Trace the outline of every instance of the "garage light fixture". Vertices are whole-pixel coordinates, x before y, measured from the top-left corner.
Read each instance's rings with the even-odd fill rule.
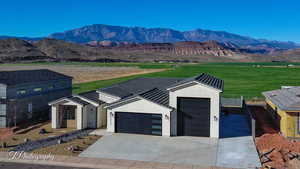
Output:
[[[214,116],[214,120],[217,121],[218,121],[218,117],[216,116]]]
[[[114,116],[113,112],[110,112],[110,114],[113,118]]]
[[[168,120],[169,120],[169,116],[167,115],[165,115],[165,119]]]

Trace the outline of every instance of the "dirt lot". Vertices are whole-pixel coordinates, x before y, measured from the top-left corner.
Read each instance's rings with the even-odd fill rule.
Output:
[[[47,69],[55,71],[74,77],[73,83],[78,83],[94,81],[99,80],[103,80],[121,77],[129,76],[133,75],[150,73],[163,71],[165,69],[142,69],[135,67],[94,67],[75,65],[43,65],[25,66],[5,65],[1,65],[0,70],[0,71],[17,70],[22,70],[43,69]]]
[[[299,169],[300,165],[300,141],[293,141],[289,140],[281,135],[278,127],[275,122],[274,122],[265,108],[264,105],[251,105],[249,107],[254,116],[256,120],[256,137],[255,141],[261,160],[262,164],[264,168],[285,169]]]
[[[32,153],[41,154],[49,154],[49,153],[53,155],[61,155],[74,156],[78,156],[82,151],[86,149],[91,145],[96,142],[99,138],[102,138],[99,136],[94,136],[90,135],[88,136],[73,140],[69,142],[55,145],[39,149],[32,151]],[[71,147],[75,148],[72,152],[69,148]]]
[[[56,136],[61,135],[67,132],[73,131],[73,129],[52,129],[51,127],[51,123],[50,122],[46,122],[42,123],[39,123],[23,129],[19,130],[15,133],[4,138],[2,138],[0,139],[1,147],[4,141],[7,145],[7,147],[5,148],[0,147],[0,151],[8,151],[12,149],[18,145],[18,144],[23,143],[25,138],[27,138],[31,140],[36,140],[53,136]],[[39,134],[40,129],[44,129],[48,132],[45,134]]]

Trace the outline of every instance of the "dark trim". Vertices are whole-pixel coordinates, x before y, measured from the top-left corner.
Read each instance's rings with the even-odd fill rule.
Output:
[[[115,112],[115,132],[118,133],[127,133],[138,134],[151,135],[162,136],[163,126],[163,115],[158,113],[147,113],[129,112]],[[122,129],[126,131],[118,131],[118,126],[119,120],[118,118],[120,114],[136,115],[135,117],[136,119],[140,118],[144,118],[143,120],[147,120],[147,123],[145,123],[145,121],[141,124],[142,123],[136,123],[138,124],[145,125],[149,125],[151,122],[151,126],[144,126],[144,129],[143,126],[139,126],[138,128],[134,127],[134,129],[139,129],[135,131],[132,131],[132,127],[130,130],[130,127]],[[160,129],[151,128],[154,126],[152,125],[159,125],[160,127]],[[153,120],[160,121],[159,123],[154,122]],[[161,134],[157,134],[157,132],[159,133]],[[134,119],[133,117],[131,120]],[[122,119],[120,120],[125,120],[123,119]],[[148,120],[150,120],[152,121],[148,121]],[[127,124],[124,125],[127,126]],[[128,126],[130,125],[129,123]],[[140,115],[142,116],[139,116]],[[140,117],[137,117],[138,116]]]
[[[211,127],[210,123],[211,117],[210,118],[211,112],[211,98],[207,98],[191,97],[177,97],[177,131],[177,135],[180,136],[197,136],[206,137],[210,137],[210,133]],[[181,110],[180,103],[181,99],[186,99],[199,100],[204,99],[209,101],[209,105],[208,110],[209,111],[208,118],[209,120],[205,123],[208,123],[209,127],[208,135],[204,135],[202,136],[203,133],[199,134],[200,132],[196,134],[194,133],[193,135],[185,133],[185,125],[189,125],[184,123],[185,118],[183,112],[181,112]],[[202,126],[200,121],[196,121],[199,122],[199,129],[202,128],[204,127]]]

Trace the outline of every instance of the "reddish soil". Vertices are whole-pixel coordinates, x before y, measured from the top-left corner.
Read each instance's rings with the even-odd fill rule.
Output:
[[[275,123],[273,120],[270,116],[266,109],[262,106],[257,106],[259,105],[252,106],[250,105],[249,107],[256,121],[256,137],[258,137],[264,134],[270,133],[269,134],[279,133],[280,131],[278,125],[277,127]]]
[[[4,129],[0,129],[0,141],[8,137],[13,135],[15,133],[13,131],[15,130],[12,128],[2,128]]]
[[[292,169],[296,167],[292,165],[297,162],[294,162],[294,160],[297,160],[297,155],[299,159],[300,153],[300,142],[290,141],[279,134],[265,134],[260,137],[256,137],[256,142],[257,148],[260,154],[263,165],[265,167],[269,166],[273,168],[280,169]]]
[[[270,116],[270,115],[262,104],[262,106],[257,105],[253,106],[250,105],[249,107],[253,115],[256,120],[256,145],[260,155],[262,164],[264,168],[287,169],[299,169],[300,165],[300,142],[291,141],[280,135],[280,131],[279,128]]]

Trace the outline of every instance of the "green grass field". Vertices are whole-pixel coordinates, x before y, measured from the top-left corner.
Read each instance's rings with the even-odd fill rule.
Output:
[[[262,98],[261,92],[270,90],[277,89],[284,85],[296,85],[300,86],[300,68],[272,67],[253,67],[253,65],[278,66],[283,66],[286,64],[278,63],[210,63],[206,64],[193,64],[177,66],[172,66],[169,64],[164,64],[165,68],[170,68],[167,71],[142,75],[133,76],[122,78],[107,80],[98,81],[85,83],[74,85],[74,93],[77,93],[86,91],[93,90],[137,77],[182,77],[182,78],[194,76],[201,73],[208,73],[224,80],[225,82],[225,90],[222,96],[229,97],[238,97],[243,96],[249,99],[256,98]],[[156,68],[156,64],[146,64],[146,68]],[[139,63],[139,66],[143,67],[143,64]],[[292,63],[295,65],[300,65],[297,63]]]
[[[261,94],[264,91],[277,89],[284,85],[300,86],[300,67],[293,67],[287,68],[286,65],[291,64],[299,66],[300,63],[216,63],[194,64],[172,64],[164,63],[160,64],[156,63],[102,63],[86,62],[82,63],[76,62],[65,62],[61,63],[41,63],[11,64],[14,65],[40,65],[44,64],[51,65],[67,65],[90,66],[101,66],[112,67],[116,66],[137,67],[145,69],[167,69],[166,71],[141,75],[137,75],[133,76],[114,79],[97,81],[73,85],[73,92],[78,93],[97,89],[138,77],[180,77],[184,78],[194,76],[203,73],[208,73],[224,80],[225,82],[225,90],[222,96],[229,97],[238,97],[243,96],[248,99],[257,98],[263,98]],[[256,66],[260,64],[260,68]]]

